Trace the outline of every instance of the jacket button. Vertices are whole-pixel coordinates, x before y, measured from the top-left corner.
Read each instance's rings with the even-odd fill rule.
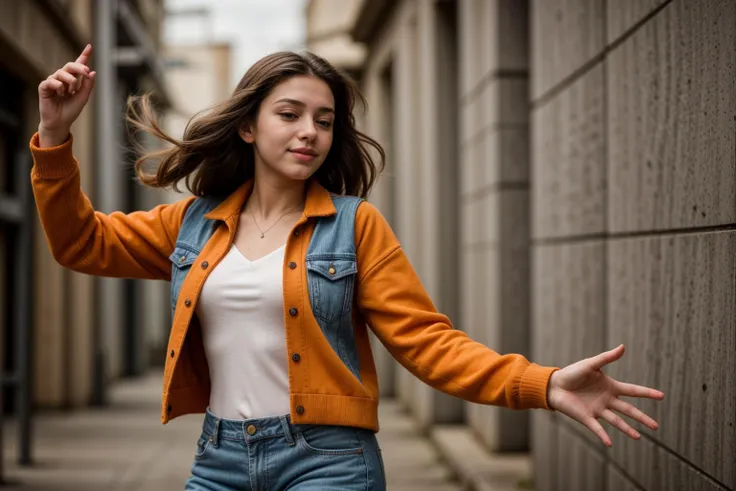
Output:
[[[179,259],[179,263],[183,263],[186,259],[186,256],[181,256]]]
[[[184,303],[185,303],[185,306],[190,307],[192,302],[191,303],[191,299],[187,298]]]
[[[302,414],[303,414],[305,410],[303,406],[302,405],[298,405],[296,408],[296,412],[301,415]]]
[[[209,262],[205,261],[201,264],[202,269],[207,269],[209,264],[207,263]]]
[[[336,273],[336,269],[332,266],[328,269],[328,271],[330,275],[334,275]]]
[[[299,229],[296,229],[294,232],[294,236],[297,237],[301,234],[300,233]]]
[[[299,362],[301,358],[299,354],[297,353],[296,353],[292,355],[292,360],[297,363]]]
[[[172,405],[168,404],[170,405],[167,405],[167,412],[170,413],[171,413],[173,409]]]
[[[292,307],[293,308],[290,308],[289,312],[291,316],[296,316],[298,314],[298,310],[296,308]]]
[[[296,263],[292,261],[292,262],[289,263],[289,268],[293,270],[296,269],[297,265]]]
[[[170,356],[173,358],[175,355],[175,351],[173,350],[170,351]]]

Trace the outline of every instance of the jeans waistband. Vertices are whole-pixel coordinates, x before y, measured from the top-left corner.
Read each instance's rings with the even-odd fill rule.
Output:
[[[284,436],[290,444],[298,431],[298,426],[291,424],[289,415],[241,420],[222,419],[216,416],[207,408],[203,424],[203,432],[215,440],[224,439],[248,442],[263,439],[279,437]]]

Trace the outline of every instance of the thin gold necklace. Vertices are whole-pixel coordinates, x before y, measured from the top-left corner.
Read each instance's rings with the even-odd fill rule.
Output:
[[[264,238],[266,233],[269,231],[286,216],[296,211],[300,207],[297,205],[296,207],[285,213],[275,222],[263,232],[257,222],[254,215],[252,205],[249,210],[252,217],[254,223],[258,229],[260,233],[260,238]]]

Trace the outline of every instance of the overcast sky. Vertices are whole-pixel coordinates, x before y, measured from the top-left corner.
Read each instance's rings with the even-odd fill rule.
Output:
[[[303,48],[306,27],[304,18],[306,0],[166,0],[166,10],[174,12],[195,8],[205,8],[209,13],[209,17],[179,15],[168,18],[164,25],[164,39],[167,44],[175,44],[200,43],[210,41],[229,41],[233,46],[233,72],[230,77],[230,86],[234,87],[250,65],[266,54],[280,50],[298,50]]]

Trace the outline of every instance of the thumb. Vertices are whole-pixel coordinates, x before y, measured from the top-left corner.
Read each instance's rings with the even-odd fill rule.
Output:
[[[609,351],[601,353],[590,359],[591,367],[596,370],[600,370],[602,368],[606,365],[615,361],[619,359],[623,356],[624,352],[624,345],[622,344],[617,347]]]

